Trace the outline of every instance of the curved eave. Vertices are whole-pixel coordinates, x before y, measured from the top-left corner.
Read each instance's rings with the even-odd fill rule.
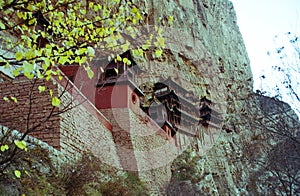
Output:
[[[180,109],[176,108],[176,110],[186,117],[187,117],[192,120],[196,122],[197,122],[201,119],[197,117],[193,115],[192,115],[185,111]]]
[[[208,127],[211,126],[215,128],[221,129],[223,127],[219,124],[217,124],[210,121],[205,121],[201,122],[200,120],[200,125],[201,123],[204,127]]]
[[[208,114],[202,115],[201,114],[200,119],[206,120],[205,119],[209,118],[209,121],[216,121],[220,123],[224,120],[218,116],[215,115],[211,113]]]
[[[211,112],[218,114],[216,115],[221,115],[222,113],[218,111],[217,110],[215,107],[207,105],[204,106],[199,108],[199,111],[213,111]]]
[[[188,104],[189,106],[194,108],[197,109],[197,104],[192,103],[191,101],[187,99],[180,95],[177,95],[172,89],[171,91],[167,91],[164,93],[158,94],[154,94],[157,98],[157,99],[161,100],[166,99],[171,96],[177,97],[180,104]]]
[[[188,128],[178,125],[177,127],[176,125],[177,130],[182,133],[186,135],[192,136],[194,136],[192,137],[197,136],[197,131],[196,130],[193,132],[188,129]]]

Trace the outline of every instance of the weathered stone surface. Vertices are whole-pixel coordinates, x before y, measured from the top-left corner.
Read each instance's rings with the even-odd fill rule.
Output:
[[[162,25],[166,39],[166,47],[162,59],[156,60],[149,55],[147,59],[137,58],[137,61],[146,72],[139,80],[140,84],[158,81],[160,77],[166,78],[170,77],[174,79],[185,88],[194,92],[197,97],[205,96],[218,103],[225,119],[222,132],[215,144],[205,155],[198,157],[201,161],[194,166],[198,169],[194,177],[199,178],[196,183],[189,179],[173,181],[175,172],[181,172],[180,167],[185,167],[187,163],[183,161],[173,172],[170,195],[190,194],[215,195],[247,195],[249,190],[248,179],[252,170],[250,162],[244,153],[245,145],[251,141],[254,135],[258,135],[263,132],[252,125],[251,120],[260,115],[264,115],[261,108],[257,108],[257,101],[252,96],[252,87],[253,83],[249,60],[243,40],[236,22],[236,16],[232,3],[227,0],[172,0],[166,1],[158,0],[150,1],[136,1],[145,11],[147,17],[146,24]],[[173,25],[168,25],[168,16],[173,16],[174,20]],[[196,147],[191,152],[187,152],[187,157],[192,157]],[[194,145],[198,147],[201,141],[196,139]],[[205,131],[201,127],[198,131]]]
[[[166,60],[162,63],[168,66],[159,66],[161,70],[157,71],[157,67],[149,66],[148,69],[152,69],[156,72],[162,74],[170,74],[175,77],[174,73],[163,73],[169,71],[172,66],[175,68],[170,71],[182,71],[178,68],[187,69],[187,73],[183,71],[183,77],[179,79],[192,79],[193,75],[189,69],[191,65],[195,66],[200,73],[203,72],[208,72],[207,67],[215,67],[211,70],[216,72],[207,74],[218,75],[218,78],[223,78],[227,81],[223,81],[226,86],[231,85],[231,88],[225,88],[229,91],[236,91],[239,86],[239,91],[247,91],[251,90],[252,84],[252,76],[249,64],[249,60],[246,51],[239,29],[236,23],[236,18],[232,3],[227,0],[195,1],[191,0],[187,1],[168,1],[156,0],[154,1],[148,1],[143,3],[139,2],[144,7],[147,14],[148,24],[163,25],[162,30],[169,30],[163,33],[167,34],[166,44],[166,48],[170,50],[166,55]],[[172,26],[166,24],[166,20],[169,16],[174,16],[174,21]],[[198,72],[195,79],[200,80]],[[197,82],[190,81],[193,85]]]

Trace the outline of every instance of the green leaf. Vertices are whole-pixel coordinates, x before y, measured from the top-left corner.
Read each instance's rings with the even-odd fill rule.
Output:
[[[9,149],[9,146],[7,145],[2,145],[1,148],[2,153],[3,152]]]
[[[59,98],[55,96],[55,97],[52,98],[52,105],[56,107],[58,107],[59,106],[61,102]]]
[[[14,173],[17,178],[21,178],[21,172],[19,170],[15,170]]]
[[[27,7],[27,8],[29,11],[33,11],[37,9],[37,7],[31,4],[30,3]]]
[[[80,59],[79,63],[80,65],[86,62],[87,60],[88,59],[84,56]]]
[[[34,69],[34,64],[32,63],[28,63],[26,60],[23,64],[23,69],[25,73],[29,73],[33,71]]]
[[[93,5],[95,6],[93,8],[96,13],[99,9],[97,5]]]
[[[127,58],[123,58],[123,63],[128,64],[126,65],[131,65],[131,61]]]
[[[168,23],[171,24],[172,24],[173,20],[173,16],[169,16],[168,19]]]
[[[127,64],[128,60],[129,62],[128,58],[123,58],[123,63]]]
[[[2,30],[6,29],[5,25],[1,22],[3,21],[0,21],[0,26],[1,30]]]
[[[93,30],[94,26],[93,24],[88,24],[87,27],[92,30]]]
[[[34,74],[29,72],[24,72],[24,77],[25,75],[28,79],[32,79],[34,76]]]
[[[42,79],[44,77],[41,73],[40,70],[35,71],[37,72],[37,75],[39,79]]]
[[[81,9],[80,12],[81,14],[85,15],[86,14],[86,10],[85,9]]]
[[[50,65],[50,59],[49,58],[45,58],[44,61],[45,64],[43,66],[44,70],[47,70]]]
[[[47,75],[47,76],[52,74],[52,70],[50,69],[46,71],[45,75]]]
[[[49,93],[52,98],[53,95],[53,91],[51,90],[50,89]]]
[[[118,60],[116,61],[122,61],[122,59],[118,54],[116,59]]]
[[[130,43],[127,41],[126,42],[126,43],[122,45],[122,49],[123,51],[127,51],[129,48]]]
[[[93,8],[94,6],[94,2],[90,2],[89,4],[89,8]]]
[[[142,45],[142,49],[145,50],[149,49],[151,45],[149,44],[144,44],[146,45]]]
[[[117,68],[114,68],[115,71],[118,75],[119,71]]]
[[[6,95],[4,98],[3,96],[3,100],[9,103],[10,101],[8,97],[7,99]]]
[[[84,54],[87,50],[87,48],[81,48],[77,50],[76,49],[75,54],[80,55]]]
[[[94,75],[94,73],[91,69],[87,69],[87,73],[89,78],[92,79]]]
[[[45,86],[38,86],[39,93],[44,92],[46,88]]]
[[[16,104],[18,102],[16,97],[11,96],[11,98]]]
[[[19,52],[18,51],[15,55],[16,60],[18,61],[22,60],[23,56],[23,53]]]
[[[138,9],[134,6],[131,11],[133,12],[131,13],[138,13]]]
[[[5,69],[9,68],[10,65],[9,62],[6,62],[5,66],[4,67]]]
[[[165,46],[165,39],[161,37],[157,37],[156,40],[157,38],[157,46],[160,47],[164,48]]]
[[[78,55],[75,59],[75,62],[78,63],[80,62],[80,57]]]
[[[50,80],[52,76],[51,75],[47,75],[45,79],[47,80],[45,81],[49,81]]]
[[[13,69],[13,75],[16,77],[20,75],[20,74],[19,70],[15,69],[14,71]]]
[[[93,48],[89,46],[88,48],[87,46],[87,55],[91,57],[93,57],[95,54],[95,52],[94,48]]]
[[[68,61],[68,57],[66,56],[62,56],[60,57],[58,63],[59,61],[59,64],[63,65]]]
[[[53,5],[50,4],[48,8],[50,11],[54,9]]]
[[[22,141],[18,140],[14,140],[15,145],[20,149],[23,150],[27,151],[26,145],[27,146],[26,142],[23,140]]]
[[[136,49],[134,50],[133,51],[134,55],[139,56],[141,56],[142,58],[143,54],[143,50],[141,49]]]
[[[157,27],[157,32],[160,36],[162,33],[163,29],[159,27]]]
[[[32,18],[34,19],[29,20],[28,24],[31,25],[35,23],[36,22],[36,18]]]
[[[158,58],[161,57],[162,53],[162,50],[158,49],[155,51],[156,58],[157,56]]]
[[[27,52],[26,52],[25,56],[26,60],[34,59],[36,56],[36,55],[33,49],[31,50]],[[26,43],[30,43],[31,45],[31,40],[27,40],[29,41]]]

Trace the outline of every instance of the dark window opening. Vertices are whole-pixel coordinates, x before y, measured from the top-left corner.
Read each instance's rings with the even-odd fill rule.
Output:
[[[74,76],[69,76],[69,80],[73,83],[74,83]]]
[[[112,78],[116,78],[118,75],[118,69],[116,68],[112,68],[114,69],[107,69],[105,72],[105,79]]]
[[[132,94],[132,101],[134,105],[137,101],[137,98],[135,94]]]

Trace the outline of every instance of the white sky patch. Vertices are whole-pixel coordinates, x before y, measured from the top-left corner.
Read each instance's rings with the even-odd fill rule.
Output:
[[[252,71],[254,75],[255,84],[254,89],[258,87],[257,79],[259,78],[261,70],[265,67],[271,67],[270,57],[267,55],[267,51],[274,49],[274,39],[275,35],[280,35],[289,32],[296,33],[300,33],[300,0],[232,0],[237,16],[237,21],[244,40],[251,63]]]
[[[282,77],[272,70],[272,66],[280,65],[279,55],[273,54],[277,47],[284,46],[287,41],[283,38],[287,32],[291,32],[293,34],[300,35],[300,0],[229,0],[233,3],[237,16],[237,21],[245,43],[250,60],[250,63],[254,79],[254,90],[260,89],[262,84],[260,76],[265,75],[266,78],[264,87],[272,86],[271,84],[277,81]],[[300,118],[299,105],[295,105],[296,102],[293,103],[293,97],[287,94],[282,95],[282,100],[288,102],[297,112]],[[299,82],[297,82],[296,91],[300,96],[300,89]],[[265,89],[268,90],[273,97],[272,89]],[[299,77],[299,73],[293,77]],[[281,92],[287,92],[283,88]],[[268,51],[270,51],[270,56],[268,55]],[[278,38],[274,38],[278,35]],[[282,38],[282,40],[278,40]]]

